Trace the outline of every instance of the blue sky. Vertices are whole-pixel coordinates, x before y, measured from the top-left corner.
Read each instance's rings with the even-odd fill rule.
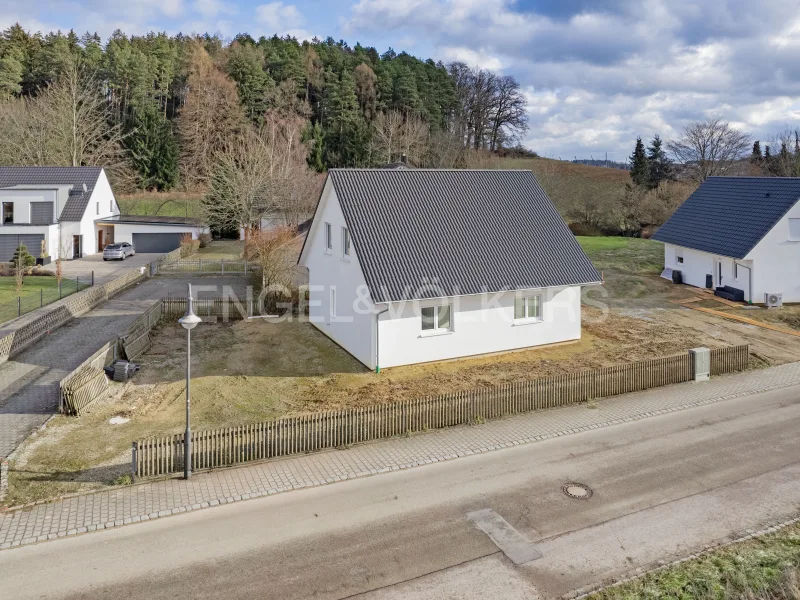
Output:
[[[39,0],[35,2],[0,0],[0,25],[4,28],[17,21],[30,30],[68,29],[97,31],[105,38],[117,27],[130,34],[152,30],[219,33],[226,38],[245,31],[254,36],[288,33],[303,38],[330,36],[377,47],[382,52],[390,46],[426,58],[457,60],[517,76],[529,98],[530,130],[524,142],[544,155],[565,158],[603,156],[622,161],[630,153],[636,136],[673,138],[689,121],[719,115],[763,141],[787,127],[800,127],[800,0],[594,0],[533,1],[529,0],[191,0]]]

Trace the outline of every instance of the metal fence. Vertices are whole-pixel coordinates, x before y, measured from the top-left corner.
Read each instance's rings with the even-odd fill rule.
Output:
[[[55,276],[41,276],[34,281],[27,276],[23,279],[23,287],[24,295],[17,296],[14,300],[0,304],[0,323],[10,320],[64,298],[94,285],[94,271],[87,275],[71,278],[63,277],[59,283]],[[14,282],[14,277],[4,277],[3,282]]]
[[[541,409],[567,405],[592,399],[688,381],[694,377],[692,357],[689,353],[576,373],[407,401],[297,416],[237,427],[192,432],[192,465],[199,470],[240,464],[245,462],[339,447],[405,434],[481,421]],[[166,475],[183,470],[184,434],[134,441],[132,451],[132,473],[139,477]],[[717,349],[711,355],[712,371],[717,374],[747,369],[749,355],[748,345]]]
[[[182,258],[158,266],[158,273],[167,274],[178,274],[182,273],[214,275],[223,275],[227,274],[236,275],[245,275],[252,271],[252,266],[245,260],[189,258]]]

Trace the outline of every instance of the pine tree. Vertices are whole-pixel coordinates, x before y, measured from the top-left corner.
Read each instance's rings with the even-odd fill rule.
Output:
[[[652,189],[658,187],[662,182],[674,180],[674,172],[672,164],[663,147],[663,140],[656,134],[648,150],[649,174],[649,179],[647,186]]]
[[[139,187],[146,189],[168,190],[176,185],[178,177],[178,147],[172,129],[172,124],[165,119],[157,106],[153,102],[138,109],[130,123],[130,128],[124,142],[138,176]]]
[[[753,145],[751,157],[751,162],[757,162],[762,161],[763,157],[760,145],[760,141],[756,140]]]
[[[630,176],[634,184],[642,186],[648,186],[650,178],[650,168],[648,158],[641,137],[637,137],[634,153],[629,158],[631,166]]]

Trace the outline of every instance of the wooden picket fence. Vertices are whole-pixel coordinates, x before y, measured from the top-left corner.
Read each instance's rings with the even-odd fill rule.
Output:
[[[246,462],[340,447],[427,430],[472,423],[530,411],[567,405],[583,401],[688,381],[694,378],[692,357],[686,354],[521,382],[399,402],[290,417],[237,427],[192,432],[192,466],[196,470],[236,465]],[[184,433],[133,442],[132,472],[135,477],[159,476],[179,472],[183,469]],[[745,345],[714,350],[711,357],[712,373],[719,374],[747,369],[749,348]]]
[[[221,317],[233,319],[240,319],[248,317],[248,305],[246,301],[241,303],[225,298],[215,298],[211,299],[192,299],[193,310],[198,317]],[[174,297],[162,298],[161,305],[162,317],[172,319],[179,318],[185,314],[187,307],[187,299],[183,297],[178,298]]]

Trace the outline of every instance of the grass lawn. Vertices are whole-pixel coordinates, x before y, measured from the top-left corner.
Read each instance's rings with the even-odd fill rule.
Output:
[[[21,309],[22,315],[38,308],[42,303],[46,305],[59,299],[58,282],[56,276],[38,276],[33,275],[24,277],[24,283],[19,295],[16,290],[16,279],[12,276],[0,276],[0,323],[10,320],[18,316],[17,296],[21,297]],[[65,278],[62,281],[61,298],[78,291],[77,281]],[[88,287],[82,283],[80,289]]]
[[[200,217],[200,201],[203,194],[195,193],[171,192],[142,192],[140,193],[116,196],[122,214],[145,215],[177,216],[184,217]]]
[[[197,259],[201,259],[218,260],[222,259],[241,260],[244,250],[244,241],[238,240],[214,240],[208,244],[205,248],[201,248],[190,258]]]
[[[628,273],[639,273],[658,274],[663,270],[664,260],[664,252],[662,243],[642,238],[589,236],[577,236],[577,240],[589,258],[598,270],[622,271]]]
[[[800,598],[800,526],[794,525],[775,533],[727,547],[694,560],[659,571],[634,581],[600,591],[589,596],[590,600],[688,599],[697,600],[745,600],[749,599],[794,600]]]

